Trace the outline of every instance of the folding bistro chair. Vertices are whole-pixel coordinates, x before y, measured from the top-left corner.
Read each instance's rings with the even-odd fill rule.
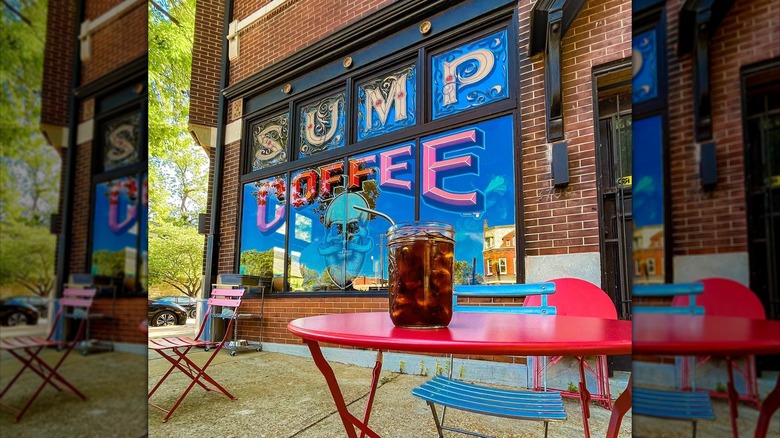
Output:
[[[704,278],[696,281],[703,285],[703,292],[696,299],[697,304],[704,308],[705,314],[709,316],[720,316],[741,317],[755,319],[766,319],[766,314],[762,303],[752,290],[740,283],[726,278]],[[755,359],[754,354],[742,357],[727,357],[728,366],[744,377],[745,389],[744,393],[737,392],[732,378],[728,383],[727,394],[710,388],[711,397],[727,398],[731,396],[747,402],[757,409],[760,407],[760,400]],[[710,360],[712,356],[705,356],[682,361],[681,379],[683,389],[691,387],[690,376],[698,367]],[[673,297],[671,306],[689,306],[689,299],[687,295]],[[730,378],[734,374],[729,372]],[[736,411],[731,414],[736,415]]]
[[[554,306],[558,315],[597,317],[605,319],[618,319],[615,305],[606,293],[598,286],[585,280],[574,278],[561,278],[548,281],[555,284],[555,294],[551,294],[548,298],[549,305]],[[597,385],[596,391],[591,393],[591,399],[596,400],[607,409],[612,410],[612,402],[609,382],[608,359],[606,355],[597,355],[595,367],[590,365],[583,357],[577,357],[582,363],[585,370],[595,377]],[[548,369],[559,362],[564,356],[552,356],[544,363],[539,360],[533,360],[533,389],[542,390],[542,379]],[[524,306],[541,306],[541,295],[530,295],[524,302]],[[557,389],[564,397],[581,398],[580,393],[576,391]]]
[[[88,316],[96,291],[95,289],[66,289],[60,302],[60,307],[55,317],[55,321],[47,338],[43,338],[32,336],[25,336],[5,338],[0,340],[0,350],[5,351],[22,362],[23,366],[0,393],[0,399],[5,396],[14,383],[18,381],[19,377],[28,369],[44,380],[23,407],[19,409],[0,403],[0,407],[17,414],[14,421],[18,422],[30,407],[33,402],[48,384],[58,391],[67,390],[82,399],[87,401],[87,397],[61,375],[58,371],[60,367],[76,345],[81,341],[84,334]],[[55,339],[55,333],[63,333],[63,325],[66,318],[80,321],[75,336],[71,341],[59,340]],[[40,353],[47,347],[55,347],[63,353],[54,366],[50,366],[40,357]]]
[[[166,409],[153,403],[149,402],[152,407],[166,413],[163,422],[167,422],[170,417],[193,387],[197,384],[206,391],[218,390],[217,392],[233,400],[238,399],[231,394],[206,372],[208,367],[224,345],[231,333],[231,329],[235,321],[237,309],[240,304],[244,289],[214,289],[208,301],[208,308],[204,318],[204,322],[195,338],[185,337],[171,337],[148,340],[148,348],[155,351],[172,364],[168,370],[148,394],[149,400],[174,369],[177,369],[192,380],[170,409]],[[217,313],[228,322],[221,340],[217,341],[209,341],[199,340],[209,318]],[[199,366],[186,355],[194,347],[204,348],[208,351],[211,347],[216,347],[203,365]],[[209,387],[206,382],[214,387]]]
[[[544,422],[545,438],[547,435],[549,422],[567,419],[560,392],[555,392],[524,390],[504,390],[456,380],[452,378],[454,356],[450,355],[449,377],[437,376],[411,391],[413,395],[425,401],[430,406],[439,438],[443,437],[443,430],[456,432],[481,437],[489,436],[470,431],[444,426],[446,407],[486,415]],[[555,307],[547,305],[547,295],[555,292],[555,285],[551,283],[487,286],[455,286],[453,293],[453,312],[475,312],[541,314],[555,315]],[[458,298],[508,298],[525,297],[531,295],[541,295],[541,305],[532,307],[513,304],[490,305],[466,304],[458,303]],[[437,413],[435,404],[443,406],[440,418]]]
[[[696,391],[695,386],[688,390],[648,388],[634,385],[632,391],[632,409],[634,414],[654,417],[692,421],[692,437],[696,438],[697,426],[697,421],[715,419],[712,402],[707,391]],[[702,293],[704,286],[700,283],[679,283],[675,284],[641,285],[634,285],[632,293],[634,297],[673,297],[684,296],[688,298],[686,305],[672,306],[632,306],[634,314],[645,313],[704,315],[704,310],[701,306],[697,305],[696,296]]]

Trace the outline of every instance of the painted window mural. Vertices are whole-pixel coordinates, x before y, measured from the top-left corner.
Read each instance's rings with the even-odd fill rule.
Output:
[[[358,141],[401,129],[415,124],[416,116],[416,66],[411,65],[389,74],[365,82],[359,85],[357,89],[358,99],[357,110],[358,124],[357,137]]]
[[[252,150],[251,159],[251,170],[253,171],[277,164],[286,162],[288,152],[289,126],[288,127],[289,116],[287,112],[262,121],[252,126],[251,131]]]
[[[432,87],[434,94],[432,109],[432,118],[436,119],[507,98],[509,94],[507,32],[505,30],[433,57],[432,62]]]
[[[665,283],[663,268],[664,246],[664,210],[663,149],[661,116],[655,116],[633,121],[633,192],[634,224],[633,255],[635,267],[634,284]]]
[[[287,136],[288,116],[277,111],[248,116],[252,134],[244,149],[254,174],[243,176],[237,272],[244,274],[284,278],[285,292],[370,291],[386,289],[388,273],[386,232],[392,224],[418,220],[443,221],[453,225],[456,232],[454,281],[458,284],[484,283],[485,277],[483,258],[487,228],[501,227],[516,229],[516,205],[515,120],[513,107],[496,112],[491,104],[511,97],[509,91],[508,30],[495,28],[465,43],[429,53],[416,47],[399,54],[399,61],[378,67],[376,71],[356,71],[354,79],[346,79],[342,91],[282,98],[277,103],[296,108],[296,135]],[[436,118],[472,110],[478,122],[461,121],[457,124],[432,123]],[[515,257],[503,261],[502,272],[516,272]],[[432,88],[417,87],[421,77],[432,77]],[[433,110],[430,116],[419,110],[420,101]],[[282,151],[298,151],[288,158]],[[419,55],[425,62],[410,60]],[[354,109],[354,114],[345,114],[348,108]],[[391,140],[381,141],[389,132]]]
[[[346,117],[345,94],[341,92],[301,107],[300,112],[300,134],[299,157],[303,158],[321,152],[345,146],[345,121]]]
[[[103,132],[104,136],[103,159],[104,170],[110,170],[139,162],[140,157],[139,147],[140,143],[140,123],[141,117],[140,113],[134,113],[132,114],[123,116],[113,120],[105,124]]]
[[[657,82],[656,39],[655,28],[637,36],[632,39],[632,66],[633,70],[632,89],[632,100],[634,104],[641,103],[658,96]]]
[[[146,290],[147,256],[146,235],[148,203],[147,188],[147,178],[145,174],[141,177],[133,176],[123,177],[95,184],[95,205],[93,219],[93,227],[91,269],[92,274],[117,278],[123,278],[124,293],[131,294]]]

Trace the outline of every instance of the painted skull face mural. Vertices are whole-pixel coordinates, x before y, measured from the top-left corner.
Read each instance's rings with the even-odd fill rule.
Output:
[[[318,248],[318,253],[325,258],[328,265],[325,270],[329,276],[340,288],[344,289],[350,285],[362,268],[366,255],[373,247],[374,242],[368,231],[369,214],[356,210],[354,206],[368,208],[368,203],[361,195],[354,193],[341,193],[332,200],[326,211],[324,223],[326,230],[326,238]]]

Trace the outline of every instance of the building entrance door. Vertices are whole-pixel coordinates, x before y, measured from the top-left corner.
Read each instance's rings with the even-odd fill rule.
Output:
[[[598,152],[599,158],[597,162],[598,188],[601,199],[600,220],[600,230],[603,244],[601,253],[602,275],[602,286],[612,299],[616,306],[620,318],[626,319],[631,317],[631,304],[630,293],[633,275],[630,267],[632,263],[632,181],[631,174],[632,128],[630,87],[624,85],[604,91],[599,90]]]
[[[746,158],[748,229],[748,244],[750,279],[750,287],[759,297],[764,305],[768,317],[772,319],[780,319],[780,287],[778,275],[780,240],[780,83],[777,79],[780,69],[775,69],[775,79],[768,83],[748,88],[746,131],[747,135]]]

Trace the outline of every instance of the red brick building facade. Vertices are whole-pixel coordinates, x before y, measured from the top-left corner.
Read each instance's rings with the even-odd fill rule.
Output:
[[[147,3],[142,1],[92,0],[53,2],[49,5],[42,99],[41,128],[49,143],[59,151],[63,159],[59,222],[55,228],[60,230],[57,260],[58,294],[67,282],[102,285],[100,294],[93,307],[93,312],[112,317],[92,320],[90,336],[102,341],[113,341],[115,347],[141,351],[147,336],[139,330],[139,324],[145,320],[146,294],[146,135]]]
[[[534,37],[531,16],[545,16],[533,1],[463,2],[459,1],[417,2],[364,1],[355,3],[298,1],[233,1],[228,12],[219,0],[199,0],[196,21],[190,124],[193,137],[211,152],[212,162],[205,283],[215,283],[217,274],[250,272],[240,255],[250,239],[241,240],[249,228],[241,226],[249,208],[244,184],[252,179],[252,171],[246,169],[253,115],[286,99],[316,88],[318,73],[323,70],[322,83],[354,71],[371,72],[371,65],[361,64],[364,49],[374,43],[398,44],[397,50],[426,44],[424,38],[436,39],[440,33],[455,41],[455,25],[436,20],[458,11],[479,10],[474,17],[495,13],[508,23],[511,89],[514,115],[515,198],[514,243],[505,247],[508,252],[506,272],[518,282],[543,281],[558,277],[581,277],[601,286],[619,303],[628,292],[628,286],[618,278],[626,276],[631,263],[604,255],[613,250],[602,237],[602,228],[610,226],[601,205],[617,203],[607,188],[617,183],[600,177],[599,166],[609,166],[600,155],[598,108],[621,103],[630,116],[631,3],[626,1],[587,1],[565,13],[565,26],[557,56],[544,56],[545,38]],[[300,343],[284,329],[291,319],[315,314],[387,309],[387,293],[324,293],[294,292],[292,283],[265,297],[262,321],[241,323],[238,336],[273,343]],[[552,175],[552,144],[565,141],[568,181],[557,186]],[[478,219],[476,233],[470,236],[479,244],[477,273],[484,274],[482,221]],[[561,72],[561,82],[550,91],[545,89],[545,70]],[[247,299],[243,305],[254,312],[260,312],[260,300]],[[420,25],[429,20],[433,25],[429,34],[421,33]],[[485,190],[506,190],[499,179]],[[549,116],[551,99],[562,105]],[[560,132],[547,133],[551,118]],[[288,263],[298,263],[295,255],[288,251]],[[372,243],[385,245],[375,236]],[[407,14],[393,16],[405,8]],[[622,246],[631,238],[623,236]]]

